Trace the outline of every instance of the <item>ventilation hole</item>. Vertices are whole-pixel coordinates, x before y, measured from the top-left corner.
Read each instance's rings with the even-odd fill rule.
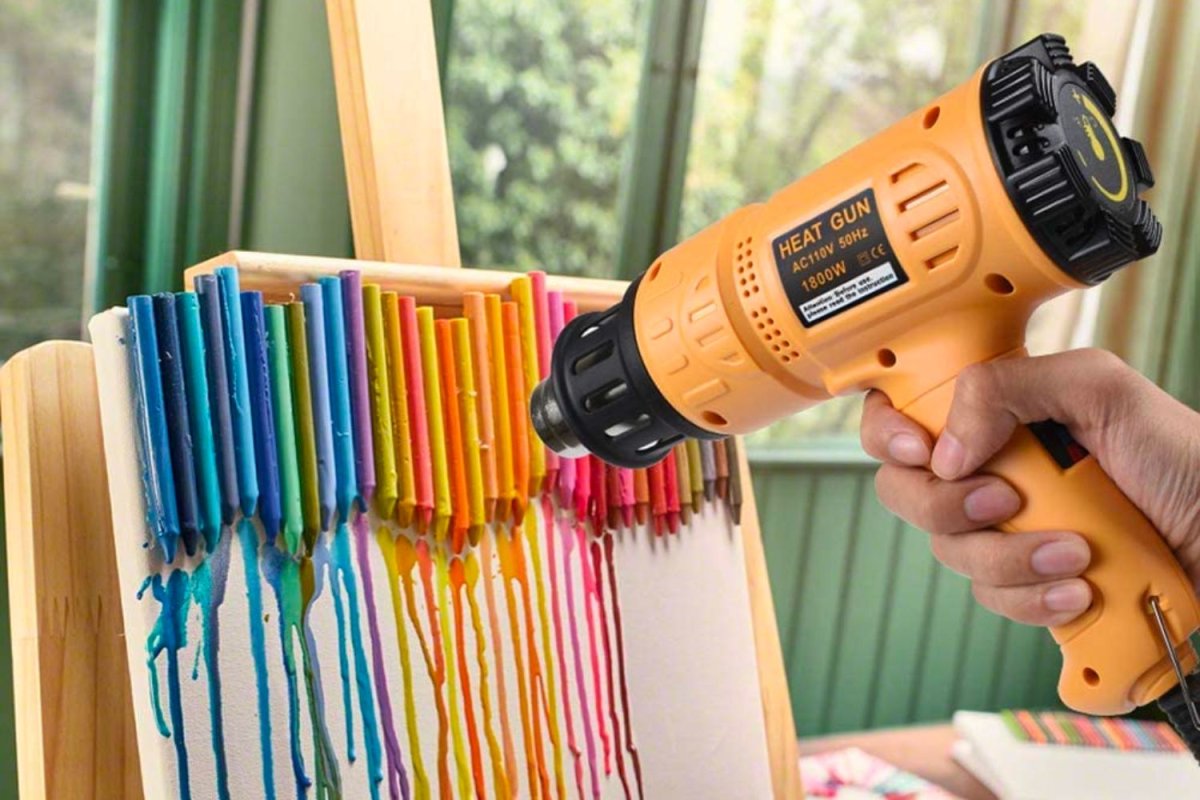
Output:
[[[913,241],[916,241],[927,236],[940,229],[958,220],[960,215],[960,211],[956,208],[912,232],[910,236]]]
[[[649,426],[651,419],[648,414],[643,413],[632,420],[624,420],[614,424],[605,429],[605,434],[611,439],[616,439],[645,428]]]
[[[931,270],[941,266],[950,261],[957,255],[958,247],[954,246],[926,260],[926,267]]]
[[[891,174],[890,179],[893,184],[899,183],[904,178],[921,170],[923,165],[916,163],[911,163]]]
[[[1012,294],[1015,290],[1014,284],[1003,275],[996,273],[991,273],[985,276],[984,282],[988,289],[997,294],[1006,295]]]
[[[892,368],[897,362],[897,358],[894,352],[890,349],[884,348],[877,352],[877,359],[880,365],[886,368]]]
[[[943,180],[911,196],[905,200],[901,201],[899,207],[902,212],[907,211],[942,194],[949,189],[947,182]]]
[[[577,375],[582,373],[599,363],[601,363],[612,355],[614,348],[614,343],[610,341],[602,344],[585,354],[576,359],[572,366],[573,373]]]
[[[759,311],[751,311],[751,317],[755,319],[757,319],[759,315]]]
[[[1090,686],[1097,686],[1100,681],[1100,676],[1095,670],[1089,667],[1084,669],[1082,674],[1085,682]]]
[[[940,106],[934,106],[925,113],[923,120],[923,126],[926,130],[932,128],[938,121],[940,114]]]
[[[788,355],[790,355],[792,359],[797,359],[800,357],[798,352],[797,351],[793,351]]]
[[[600,390],[589,394],[584,400],[583,404],[586,412],[594,412],[607,406],[625,394],[628,390],[628,384],[623,381],[614,381]]]
[[[751,296],[751,292],[747,290],[748,291],[743,291],[743,297],[748,298]]]
[[[790,362],[791,358],[786,354],[782,356],[782,360],[785,364]]]
[[[726,419],[718,413],[710,410],[704,410],[701,415],[705,422],[715,427],[723,427],[728,424]]]
[[[647,276],[648,283],[654,281],[658,276],[661,270],[662,262],[656,262],[651,268]]]

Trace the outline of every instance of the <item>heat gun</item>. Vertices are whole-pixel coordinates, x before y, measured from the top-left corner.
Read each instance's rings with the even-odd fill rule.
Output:
[[[568,457],[589,451],[618,466],[641,467],[657,462],[683,437],[713,438],[750,432],[837,395],[877,389],[935,436],[943,429],[958,372],[972,363],[1025,356],[1024,334],[1033,309],[1055,295],[1098,284],[1119,268],[1157,251],[1162,227],[1139,193],[1154,183],[1143,147],[1114,128],[1115,92],[1094,63],[1075,64],[1062,36],[1045,34],[980,68],[969,80],[762,203],[742,207],[659,256],[612,309],[581,315],[565,328],[554,349],[550,375],[534,392],[530,414],[546,445]],[[1122,713],[1160,697],[1197,666],[1188,637],[1200,624],[1196,592],[1160,535],[1062,425],[1049,421],[1021,428],[984,470],[1014,485],[1024,503],[1005,531],[1074,530],[1086,537],[1094,557],[1084,577],[1093,586],[1093,605],[1082,616],[1052,631],[1063,652],[1059,696],[1073,709],[1096,714]]]

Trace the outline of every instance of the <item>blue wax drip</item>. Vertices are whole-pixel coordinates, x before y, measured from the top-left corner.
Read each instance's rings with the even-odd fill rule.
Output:
[[[341,797],[341,788],[339,767],[325,719],[326,706],[316,641],[309,625],[308,614],[324,590],[323,564],[328,562],[328,550],[323,537],[319,536],[316,541],[312,573],[314,585],[312,595],[303,611],[302,626],[303,630],[302,649],[310,706],[315,709],[312,721],[316,756],[324,766],[326,785],[318,787],[318,797],[326,797],[325,788],[332,792],[334,797]]]
[[[268,544],[263,547],[262,560],[263,573],[269,585],[273,588],[276,598],[281,642],[282,660],[287,680],[287,688],[289,699],[289,736],[292,768],[298,796],[305,796],[312,783],[306,772],[301,741],[300,714],[300,704],[297,672],[293,641],[293,631],[288,622],[285,607],[285,596],[284,573],[288,571],[295,572],[299,569],[297,562],[289,555]]]
[[[358,594],[354,575],[348,526],[343,522],[337,526],[331,563],[333,569],[331,575],[336,596],[340,584],[344,585],[349,613],[349,622],[355,668],[355,681],[358,689],[359,707],[363,720],[364,740],[366,745],[368,770],[372,798],[378,800],[380,785],[383,779],[382,752],[374,699],[374,689],[365,652],[361,628]]]
[[[275,796],[268,678],[263,619],[262,589],[258,571],[258,534],[250,520],[244,518],[239,522],[238,534],[243,554],[248,602],[252,652],[255,669],[259,723],[260,746],[263,758],[263,791],[265,800],[274,800]]]
[[[318,576],[328,567],[331,591],[338,631],[339,644],[338,648],[340,676],[342,685],[343,715],[346,722],[347,750],[348,760],[353,764],[357,759],[354,732],[353,697],[350,686],[350,669],[347,648],[346,623],[341,590],[338,584],[336,569],[332,562],[334,558],[329,551],[328,545],[321,539],[313,556],[315,569]]]
[[[221,678],[219,662],[220,639],[219,620],[219,610],[224,601],[228,574],[232,531],[222,535],[216,548],[192,575],[193,597],[202,610],[203,654],[207,676],[207,684],[212,748],[214,756],[218,797],[222,800],[226,800],[230,797],[223,725],[223,709],[221,699]]]
[[[153,575],[148,586],[161,605],[159,617],[147,641],[147,664],[151,674],[152,700],[160,733],[171,738],[176,754],[176,767],[180,796],[184,800],[190,800],[191,793],[180,680],[179,650],[186,646],[186,623],[190,599],[188,573],[177,568],[171,574],[165,586],[160,575]],[[162,714],[155,663],[160,653],[165,651],[167,658],[167,679],[171,728],[167,729]],[[146,588],[144,583],[138,598]]]

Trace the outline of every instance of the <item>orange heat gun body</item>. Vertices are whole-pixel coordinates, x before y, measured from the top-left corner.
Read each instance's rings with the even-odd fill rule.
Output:
[[[1093,64],[1075,65],[1061,37],[1046,34],[979,69],[970,80],[762,203],[743,207],[661,255],[614,308],[574,319],[555,346],[550,377],[535,391],[531,410],[536,428],[550,447],[570,455],[586,449],[614,463],[636,467],[654,463],[685,435],[708,438],[750,432],[837,395],[877,389],[936,436],[944,425],[958,372],[972,363],[1024,356],[1024,334],[1032,310],[1052,296],[1098,283],[1118,268],[1157,250],[1162,228],[1138,192],[1153,182],[1142,147],[1114,131],[1114,92]],[[1088,540],[1094,557],[1085,577],[1094,588],[1094,604],[1079,619],[1052,631],[1064,654],[1059,694],[1071,708],[1098,714],[1122,713],[1157,698],[1178,682],[1161,631],[1165,630],[1183,671],[1197,666],[1187,638],[1200,624],[1196,592],[1157,531],[1059,424],[1048,422],[1022,428],[984,470],[1010,481],[1024,500],[1021,511],[1005,526],[1009,531],[1075,530]]]

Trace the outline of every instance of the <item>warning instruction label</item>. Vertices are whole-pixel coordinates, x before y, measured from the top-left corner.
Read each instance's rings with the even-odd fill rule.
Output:
[[[873,190],[868,189],[832,207],[825,212],[787,231],[774,239],[772,245],[777,268],[789,300],[805,327],[810,327],[907,282],[908,278],[895,257],[880,220]]]

